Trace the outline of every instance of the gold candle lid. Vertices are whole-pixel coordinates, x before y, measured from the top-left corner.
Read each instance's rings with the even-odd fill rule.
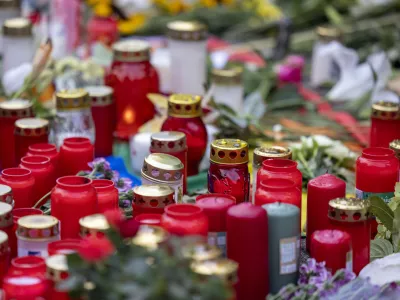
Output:
[[[0,117],[15,118],[20,118],[29,117],[33,116],[33,111],[32,104],[31,102],[26,100],[17,99],[15,100],[5,101],[0,103]]]
[[[368,219],[370,215],[368,210],[370,206],[370,202],[368,200],[364,200],[356,198],[338,198],[329,201],[329,209],[328,214],[329,218],[339,221],[346,222],[357,222],[364,221]]]
[[[0,229],[3,228],[10,226],[13,224],[12,210],[12,206],[9,204],[2,202],[0,202]]]
[[[145,225],[141,225],[136,235],[132,239],[132,243],[135,245],[143,247],[148,249],[149,250],[156,250],[159,246],[161,244],[167,240],[168,236],[168,235],[167,231],[162,228],[158,226]]]
[[[84,89],[87,91],[91,100],[91,105],[95,107],[101,106],[105,106],[109,105],[113,103],[113,90],[111,87],[105,86],[86,86]]]
[[[374,118],[385,120],[395,120],[400,119],[400,106],[396,103],[382,101],[380,102],[374,103],[372,106],[372,110],[371,117]]]
[[[152,134],[151,139],[151,143],[150,150],[155,152],[166,153],[173,153],[183,151],[187,149],[186,140],[186,136],[184,133],[175,131],[163,131]]]
[[[185,94],[174,94],[169,97],[168,102],[168,115],[176,117],[187,118],[197,117],[202,115],[201,100],[202,99],[200,96]]]
[[[184,167],[182,162],[177,158],[173,156],[167,154],[161,153],[154,153],[149,155],[145,158],[143,166],[141,172],[143,176],[161,182],[173,182],[181,180],[183,172],[182,172]]]
[[[216,276],[220,278],[225,282],[229,284],[233,284],[237,282],[238,264],[232,260],[228,259],[221,259],[223,258],[209,261],[194,261],[191,265],[191,269],[197,274],[205,277],[212,276]]]
[[[168,205],[175,203],[174,198],[174,193],[175,193],[174,189],[167,185],[143,185],[134,187],[133,192],[133,201],[135,205],[143,207],[152,208],[163,208]]]
[[[329,42],[330,41],[336,40],[340,40],[342,37],[342,32],[339,28],[328,26],[319,26],[316,28],[316,32],[318,36],[321,40]]]
[[[171,39],[175,40],[192,41],[198,41],[207,39],[208,34],[208,30],[206,25],[202,23],[194,21],[173,21],[167,24],[167,36]]]
[[[13,195],[11,187],[10,187],[6,185],[0,184],[0,202],[6,203],[10,205],[12,205],[13,199]]]
[[[0,230],[0,255],[3,255],[9,252],[9,249],[8,236],[5,232]]]
[[[18,8],[20,7],[19,2],[18,0],[0,0],[0,9],[5,8]]]
[[[115,60],[123,62],[135,62],[150,61],[150,45],[148,42],[141,40],[126,40],[124,41],[120,41],[113,44],[112,47],[114,59]]]
[[[195,261],[201,261],[217,259],[217,258],[221,257],[222,253],[221,249],[217,248],[219,247],[209,245],[209,244],[199,242],[197,243],[187,245],[182,248],[182,253],[184,257]]]
[[[224,85],[238,85],[242,83],[242,77],[243,69],[241,68],[233,68],[231,69],[213,69],[212,72],[212,81],[217,84]]]
[[[22,136],[39,136],[48,135],[49,133],[49,121],[44,119],[38,118],[22,118],[24,119],[20,119],[15,122],[15,134]]]
[[[48,278],[52,281],[56,283],[60,282],[68,277],[68,270],[67,259],[65,255],[61,254],[57,254],[51,256],[46,259],[47,275]]]
[[[84,237],[88,235],[95,235],[99,232],[103,232],[109,229],[110,228],[106,218],[103,214],[94,214],[82,218],[79,220],[80,228],[80,234],[83,238]]]
[[[395,140],[390,143],[389,148],[393,150],[395,152],[397,157],[400,158],[400,140]]]
[[[60,111],[78,110],[92,107],[91,106],[91,100],[87,91],[83,89],[76,89],[74,90],[63,90],[57,93],[56,94],[56,102],[57,110]]]
[[[7,19],[3,24],[3,35],[7,36],[22,37],[27,37],[32,36],[32,24],[29,19],[25,18],[13,18],[11,19]]]
[[[270,147],[261,147],[254,149],[253,163],[257,166],[261,166],[262,162],[268,159],[280,158],[283,159],[291,159],[292,157],[292,151],[288,148],[283,147],[279,146],[274,146]]]
[[[248,143],[244,141],[237,139],[217,139],[219,140],[214,140],[211,144],[210,161],[220,164],[237,164],[248,163],[249,160],[248,155]]]
[[[31,215],[19,218],[17,222],[18,226],[17,231],[18,238],[28,239],[41,240],[57,237],[59,234],[59,223],[58,219],[52,216],[44,215]]]

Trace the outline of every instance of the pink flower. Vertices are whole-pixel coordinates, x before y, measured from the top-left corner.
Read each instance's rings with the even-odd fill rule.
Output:
[[[93,236],[89,236],[82,240],[81,244],[81,248],[78,250],[78,254],[85,260],[92,263],[102,261],[109,257],[115,250],[114,245],[105,237],[100,238],[96,236],[92,235]]]
[[[304,57],[303,57],[299,55],[291,55],[287,57],[286,60],[285,64],[288,65],[299,68],[303,69],[304,65],[305,65],[305,61]]]
[[[302,69],[288,65],[278,65],[277,68],[277,73],[279,81],[279,82],[284,83],[300,83],[302,79]]]

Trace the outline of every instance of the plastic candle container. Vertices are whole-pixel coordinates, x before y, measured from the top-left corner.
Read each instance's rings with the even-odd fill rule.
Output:
[[[48,255],[50,256],[58,254],[62,254],[65,255],[75,253],[81,248],[81,240],[79,239],[64,239],[62,240],[54,241],[49,243],[48,246]]]
[[[364,200],[353,198],[337,198],[329,202],[329,210],[328,215],[330,219],[331,228],[343,231],[349,234],[352,242],[353,260],[353,272],[358,275],[358,274],[370,261],[370,226],[369,213],[368,211],[370,204],[368,200]]]
[[[44,156],[49,158],[52,165],[53,165],[54,171],[56,175],[56,179],[58,177],[57,175],[59,171],[59,164],[58,166],[59,160],[59,154],[55,145],[51,144],[44,143],[40,143],[38,144],[34,144],[29,146],[28,149],[27,156],[31,156],[36,155]]]
[[[183,93],[200,95],[204,95],[204,84],[206,80],[207,52],[207,28],[204,24],[196,22],[180,21],[174,21],[167,24],[168,48],[169,48],[171,63],[170,67],[172,71],[171,76],[171,92],[176,93]]]
[[[338,269],[348,269],[349,271],[353,271],[352,262],[353,259],[351,243],[351,238],[349,234],[345,232],[338,230],[318,230],[313,232],[311,239],[311,250],[310,255],[318,262],[324,262],[327,269],[334,275]]]
[[[226,218],[227,210],[236,203],[236,198],[232,196],[224,194],[207,194],[203,195],[197,196],[196,201],[196,205],[202,208],[208,219],[208,244],[216,246],[221,249],[222,253],[226,256]]]
[[[181,202],[182,198],[183,180],[182,182],[183,170],[184,166],[180,160],[173,156],[166,154],[158,153],[154,153],[146,157],[144,161],[141,173],[142,185],[154,184],[158,184],[167,185],[174,189],[175,193],[174,198],[176,203]]]
[[[113,61],[110,72],[105,78],[106,85],[113,88],[116,107],[116,119],[117,121],[116,134],[119,139],[128,140],[129,136],[136,133],[142,125],[153,118],[155,113],[155,109],[153,104],[147,97],[148,93],[158,93],[158,76],[156,70],[150,65],[150,46],[147,42],[139,40],[126,40],[117,42],[113,46]]]
[[[13,196],[15,204],[14,208],[25,208],[30,207],[34,205],[34,190],[35,180],[30,170],[21,168],[11,168],[2,170],[0,178],[0,183],[7,185],[11,187],[13,192]]]
[[[13,206],[14,204],[13,195],[11,187],[6,185],[0,184],[0,202],[9,204],[9,205]]]
[[[8,275],[15,276],[22,276],[22,275],[45,278],[46,267],[44,258],[37,256],[23,256],[25,257],[20,257],[12,259],[11,264]]]
[[[59,221],[55,217],[44,215],[33,215],[23,217],[18,220],[17,234],[18,244],[18,257],[27,256],[37,256],[46,257],[48,256],[47,247],[50,242],[60,239]]]
[[[3,24],[6,20],[16,18],[20,16],[21,12],[20,13],[19,1],[17,0],[1,0],[0,3],[0,24]],[[2,54],[3,44],[2,37],[2,33],[0,36],[0,54]]]
[[[379,102],[372,105],[371,124],[370,147],[383,147],[387,148],[392,141],[396,139],[400,139],[400,109],[399,104],[390,102]]]
[[[253,152],[253,166],[252,181],[252,196],[251,200],[254,204],[256,189],[257,191],[257,177],[258,171],[261,167],[263,162],[268,159],[275,159],[279,158],[284,159],[292,159],[292,153],[290,149],[278,146],[273,146],[271,147],[263,147],[255,148]]]
[[[222,252],[218,247],[210,245],[205,243],[199,242],[194,242],[196,243],[189,244],[182,247],[182,254],[184,257],[189,259],[193,261],[201,261],[214,260],[220,258],[221,258]]]
[[[88,27],[87,33],[88,35],[88,43],[89,49],[97,42],[109,47],[118,40],[119,36],[117,20],[113,17],[97,15],[93,15],[89,20],[87,25]]]
[[[152,134],[151,138],[150,153],[163,153],[171,155],[177,158],[182,162],[184,166],[183,177],[183,194],[186,194],[187,186],[187,168],[188,164],[187,157],[187,152],[186,137],[184,133],[175,131],[164,131]]]
[[[161,219],[161,226],[165,229],[171,234],[179,236],[184,236],[197,235],[207,237],[208,229],[208,220],[206,216],[201,208],[193,204],[173,204],[166,207]]]
[[[301,193],[298,189],[293,181],[288,179],[277,178],[275,179],[270,179],[261,181],[257,190],[255,197],[255,205],[259,206],[276,202],[280,202],[295,205],[301,210]]]
[[[391,142],[389,148],[393,150],[395,153],[396,158],[400,161],[400,140],[395,140]],[[400,163],[399,165],[399,180],[400,178]]]
[[[61,239],[70,238],[79,238],[80,227],[79,220],[83,217],[97,213],[98,209],[96,193],[91,180],[87,178],[76,176],[65,176],[57,179],[57,183],[51,194],[51,214],[59,220],[61,224]]]
[[[301,172],[297,168],[297,162],[291,160],[285,159],[270,159],[264,161],[261,168],[258,172],[257,181],[257,185],[263,180],[275,178],[280,178],[287,179],[291,180],[295,182],[297,188],[302,192],[302,176]]]
[[[136,235],[132,239],[132,243],[135,245],[140,246],[146,248],[151,251],[159,248],[168,238],[168,233],[162,228],[157,226],[141,225]]]
[[[23,64],[31,62],[33,58],[35,50],[33,34],[32,33],[32,24],[28,19],[24,18],[15,18],[6,20],[3,24],[3,57],[2,64],[3,74],[11,69],[18,67]]]
[[[161,226],[161,222],[162,214],[140,214],[135,217],[135,220],[141,224],[142,225],[148,225],[157,226]]]
[[[175,203],[174,198],[175,190],[167,185],[141,185],[133,188],[133,201],[132,205],[133,211],[133,215],[136,216],[142,214],[163,214],[166,206]]]
[[[2,282],[4,277],[7,273],[9,268],[10,262],[10,249],[8,241],[8,236],[5,232],[0,230],[0,282]]]
[[[91,101],[91,110],[95,128],[95,157],[104,157],[112,155],[113,151],[113,135],[116,125],[115,104],[113,100],[113,89],[106,86],[88,86],[84,88],[89,94]]]
[[[201,102],[201,97],[197,96],[181,94],[170,95],[168,102],[168,117],[164,122],[161,129],[163,131],[178,131],[184,133],[186,136],[187,145],[188,149],[187,156],[188,163],[187,168],[187,175],[190,176],[198,174],[201,161],[205,153],[208,139],[207,136],[207,131],[201,117],[202,113]]]
[[[88,163],[94,161],[94,147],[88,138],[78,137],[65,138],[64,143],[60,149],[59,174],[68,175],[76,175],[79,171],[89,170]]]
[[[62,292],[57,290],[56,285],[60,282],[68,278],[68,268],[66,255],[58,254],[47,258],[46,260],[47,274],[47,278],[49,278],[51,282],[50,285],[51,285],[48,293],[49,295],[49,300],[69,300],[70,298],[67,292]]]
[[[245,202],[249,200],[249,190],[250,176],[248,170],[248,144],[244,141],[236,139],[221,139],[211,142],[210,167],[208,173],[208,189],[210,193],[221,193],[233,196],[235,197],[237,203]]]
[[[10,168],[16,166],[15,153],[14,125],[17,120],[23,118],[32,117],[33,115],[32,105],[29,101],[23,100],[12,100],[8,101],[0,102],[0,145],[7,145],[7,147],[0,147],[0,169]]]
[[[94,214],[82,218],[79,220],[80,230],[80,235],[83,239],[85,237],[95,235],[93,236],[103,237],[104,235],[104,231],[108,230],[110,227],[104,215],[102,214]]]
[[[30,276],[23,274],[19,276],[8,276],[4,278],[3,285],[4,295],[5,293],[5,299],[46,299],[48,287],[48,283],[46,279],[37,277]]]
[[[92,184],[96,191],[97,197],[98,206],[98,210],[101,214],[109,210],[118,209],[119,205],[119,194],[117,189],[115,186],[113,181],[104,179],[94,179]]]

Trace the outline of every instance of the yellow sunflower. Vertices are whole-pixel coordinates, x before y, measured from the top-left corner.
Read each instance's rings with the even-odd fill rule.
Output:
[[[93,10],[95,15],[101,17],[107,17],[111,15],[112,13],[112,9],[110,5],[105,3],[99,3],[95,5]]]
[[[133,15],[127,20],[120,20],[118,23],[118,28],[120,33],[126,35],[132,34],[138,30],[143,27],[146,22],[147,18],[145,14],[142,14],[138,13]]]
[[[205,7],[209,8],[217,6],[218,3],[217,0],[200,0],[200,5],[204,6]]]

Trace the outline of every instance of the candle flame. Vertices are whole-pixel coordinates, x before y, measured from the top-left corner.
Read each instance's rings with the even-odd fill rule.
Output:
[[[123,114],[123,121],[127,124],[132,124],[134,122],[135,118],[135,113],[133,109],[130,106],[126,108]]]

